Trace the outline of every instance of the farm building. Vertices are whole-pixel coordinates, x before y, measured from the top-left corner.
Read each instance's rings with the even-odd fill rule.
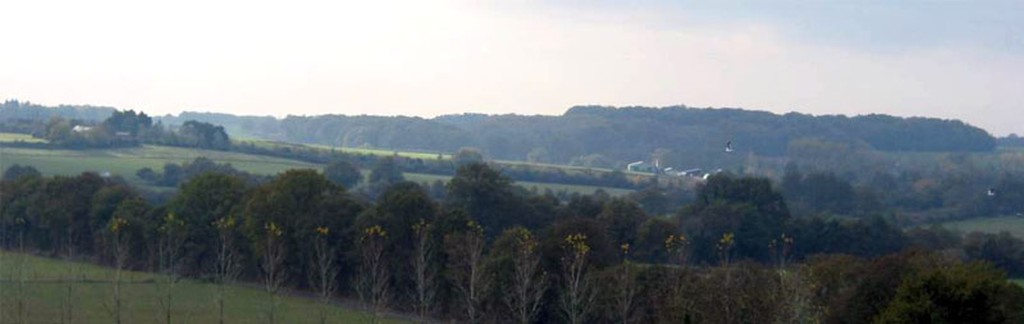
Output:
[[[642,161],[636,161],[638,162],[629,163],[627,166],[627,171],[634,172],[658,173],[658,168],[656,165]]]
[[[78,133],[87,132],[92,130],[92,127],[88,126],[81,125],[77,125],[72,128],[72,130],[73,132]]]

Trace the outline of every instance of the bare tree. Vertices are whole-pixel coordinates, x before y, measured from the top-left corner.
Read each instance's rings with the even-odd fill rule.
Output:
[[[590,252],[590,247],[587,242],[587,236],[582,234],[571,234],[566,237],[564,244],[565,254],[562,258],[562,291],[560,303],[561,308],[569,323],[577,324],[586,322],[592,310],[596,296],[596,291],[587,272],[587,258]]]
[[[121,286],[123,271],[126,267],[128,258],[130,254],[130,234],[125,232],[129,223],[127,219],[119,217],[115,217],[110,220],[109,229],[111,236],[111,245],[115,268],[115,276],[113,284],[113,305],[112,314],[116,324],[122,323],[122,303]]]
[[[470,221],[468,225],[469,229],[465,232],[448,235],[445,239],[445,244],[449,259],[449,268],[455,290],[462,296],[467,318],[470,323],[478,323],[482,317],[481,300],[485,287],[486,281],[482,270],[485,242],[482,229],[475,221]]]
[[[321,226],[315,228],[314,253],[311,262],[315,271],[311,272],[310,279],[310,284],[318,290],[320,306],[319,311],[319,315],[320,323],[326,323],[328,317],[327,310],[336,289],[336,280],[337,276],[336,261],[336,248],[329,243],[330,228]]]
[[[521,227],[512,229],[515,243],[512,260],[513,269],[512,278],[512,291],[504,295],[504,301],[516,318],[517,322],[523,324],[532,323],[540,310],[541,302],[547,288],[547,275],[540,267],[540,256],[537,250],[538,243],[529,230]]]
[[[633,315],[638,291],[635,272],[633,270],[634,266],[629,259],[630,245],[627,243],[620,246],[621,248],[623,261],[616,270],[615,275],[615,293],[613,301],[616,315],[619,322],[623,324],[631,323],[633,320]]]
[[[369,322],[378,323],[381,319],[383,311],[386,306],[389,297],[388,295],[390,274],[384,261],[385,240],[388,233],[377,224],[364,229],[360,244],[361,261],[359,277],[357,283],[357,291],[362,301],[371,307]]]
[[[283,266],[285,252],[282,240],[283,230],[280,226],[273,222],[269,222],[264,226],[265,231],[263,240],[261,266],[263,273],[263,281],[265,290],[268,294],[269,300],[269,306],[267,310],[268,320],[271,324],[276,323],[277,308],[278,304],[277,297],[279,291],[284,282],[285,276]]]
[[[217,289],[216,300],[218,307],[218,323],[225,324],[225,316],[224,312],[225,308],[226,292],[227,285],[231,284],[240,275],[241,269],[238,254],[235,249],[235,230],[237,223],[234,216],[227,216],[217,220],[214,224],[218,231],[219,241],[219,245],[217,251],[215,269],[215,274],[218,285]]]
[[[426,321],[431,312],[436,294],[436,283],[437,271],[435,266],[432,262],[435,252],[435,241],[431,238],[432,225],[422,220],[413,226],[414,236],[414,248],[413,265],[416,294],[415,298],[417,303],[416,308],[420,321]]]
[[[160,292],[160,298],[159,302],[163,317],[163,322],[167,324],[172,324],[173,297],[174,289],[180,279],[180,270],[182,250],[185,239],[185,223],[179,218],[172,213],[168,213],[164,218],[158,230],[159,238],[157,246],[157,253],[160,277],[157,281],[157,287]]]

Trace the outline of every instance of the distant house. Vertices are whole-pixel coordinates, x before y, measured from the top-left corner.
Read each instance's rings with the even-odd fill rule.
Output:
[[[627,166],[627,171],[634,172],[657,173],[659,169],[655,165],[648,163],[644,161],[636,161],[638,162],[629,163]]]
[[[89,126],[79,125],[77,125],[72,128],[72,132],[79,133],[91,131],[93,127]]]

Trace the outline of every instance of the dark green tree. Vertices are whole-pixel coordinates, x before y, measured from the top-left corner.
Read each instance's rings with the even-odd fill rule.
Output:
[[[342,160],[335,160],[328,164],[323,171],[325,177],[336,184],[348,189],[354,188],[363,178],[362,174],[359,169],[355,167],[352,163]]]

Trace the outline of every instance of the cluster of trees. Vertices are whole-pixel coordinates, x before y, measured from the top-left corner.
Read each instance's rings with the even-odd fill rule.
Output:
[[[812,165],[789,163],[780,178],[781,187],[793,212],[802,215],[833,215],[854,216],[882,212],[895,212],[901,215],[900,224],[907,225],[992,216],[1014,216],[1024,214],[1024,170],[1020,165],[1024,156],[1010,155],[999,157],[946,154],[921,157],[927,162],[908,160],[884,160],[884,167],[853,170],[846,168],[849,164],[820,161]],[[851,159],[870,164],[871,157],[855,154]]]
[[[87,173],[74,177],[44,178],[21,168],[0,184],[0,222],[4,245],[56,256],[74,255],[121,268],[146,269],[228,283],[238,280],[262,283],[268,293],[268,318],[275,319],[274,299],[283,288],[314,291],[325,303],[340,295],[359,297],[375,317],[392,308],[419,316],[480,322],[711,322],[916,321],[923,317],[952,323],[966,318],[991,322],[1014,322],[1024,319],[1024,290],[1007,282],[1002,270],[1018,273],[1022,258],[1020,240],[1012,237],[975,235],[963,240],[943,229],[920,228],[907,233],[879,214],[839,218],[793,216],[783,195],[768,179],[720,174],[710,178],[685,207],[668,216],[648,214],[637,200],[599,195],[576,195],[564,201],[549,194],[532,194],[495,169],[481,163],[464,163],[446,186],[443,200],[432,199],[429,188],[403,180],[384,162],[366,180],[381,185],[383,190],[372,201],[349,192],[344,185],[357,177],[341,161],[323,172],[293,169],[265,182],[251,183],[238,176],[212,170],[189,178],[166,204],[153,205],[124,183]],[[929,252],[892,254],[913,247]]]
[[[176,131],[165,126],[145,113],[132,110],[120,111],[109,108],[64,106],[53,108],[9,101],[0,107],[0,131],[28,134],[49,140],[49,144],[44,146],[54,146],[66,148],[96,148],[134,146],[144,143],[221,150],[231,149],[231,142],[223,127],[192,120],[184,122]],[[105,118],[97,115],[102,112],[106,114]]]

